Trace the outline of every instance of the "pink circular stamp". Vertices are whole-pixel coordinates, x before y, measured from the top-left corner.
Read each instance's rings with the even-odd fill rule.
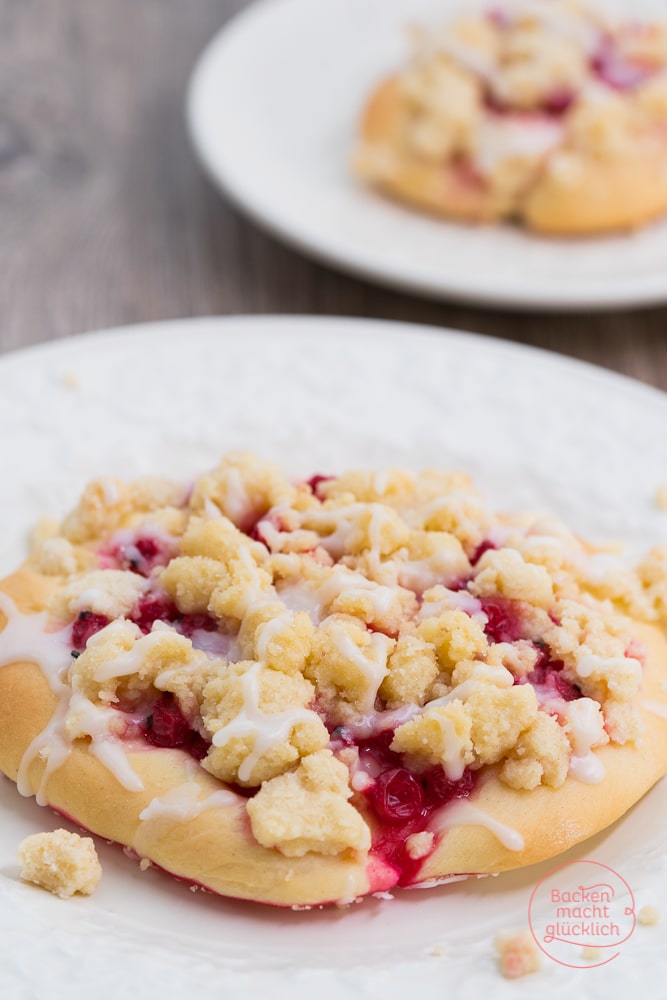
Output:
[[[530,898],[528,913],[530,928],[536,943],[543,953],[560,964],[573,968],[592,968],[607,964],[618,957],[622,945],[631,937],[636,925],[635,902],[631,888],[618,872],[606,865],[594,861],[582,860],[564,864],[552,870],[537,883]]]

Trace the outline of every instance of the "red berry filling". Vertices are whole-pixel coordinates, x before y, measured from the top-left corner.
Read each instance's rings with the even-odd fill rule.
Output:
[[[390,746],[393,739],[393,731],[387,730],[369,739],[355,741],[350,731],[343,727],[337,727],[332,734],[333,749],[354,746],[358,746],[360,764],[372,780],[368,788],[359,794],[373,817],[373,841],[370,854],[385,865],[395,869],[397,885],[411,885],[417,880],[424,859],[411,859],[405,844],[411,835],[426,830],[434,812],[454,799],[470,796],[476,780],[476,773],[466,769],[458,782],[448,779],[442,767],[436,766],[421,772],[414,772],[406,766],[404,755],[391,751]]]
[[[306,484],[317,498],[321,500],[322,498],[318,490],[321,483],[331,481],[336,477],[326,475],[316,474],[306,481]]]
[[[88,611],[82,611],[72,626],[72,648],[79,653],[85,649],[89,639],[98,632],[109,624],[109,619],[103,615],[98,614]]]
[[[184,636],[192,640],[193,636],[197,631],[216,632],[218,628],[216,621],[209,614],[188,614],[182,616],[176,624],[179,632]]]
[[[581,689],[566,679],[562,674],[564,663],[559,660],[551,660],[547,649],[539,649],[540,655],[533,670],[524,680],[535,686],[545,687],[552,690],[555,697],[561,698],[566,701],[577,700],[583,696]]]
[[[488,618],[485,627],[485,634],[493,643],[514,642],[522,638],[522,624],[518,602],[499,597],[481,599],[482,610]]]
[[[155,621],[173,622],[180,617],[179,611],[173,603],[165,596],[153,594],[147,594],[140,599],[130,618],[145,633],[150,632]]]
[[[136,538],[124,538],[120,541],[116,541],[109,550],[100,552],[101,557],[111,559],[119,569],[133,572],[145,577],[149,576],[155,567],[167,565],[174,553],[171,546],[163,539],[150,535],[143,535]]]
[[[576,93],[564,89],[555,91],[547,97],[543,105],[543,109],[549,114],[555,116],[563,115],[569,110],[576,100]]]
[[[577,93],[565,89],[557,90],[546,96],[539,107],[535,108],[534,113],[522,111],[502,100],[491,89],[487,89],[484,95],[484,103],[487,110],[496,115],[521,117],[528,125],[532,117],[544,121],[546,116],[550,118],[557,118],[563,115],[570,109],[577,99]]]
[[[404,768],[394,768],[381,773],[372,787],[371,797],[374,809],[379,818],[386,823],[393,825],[403,825],[412,821],[420,816],[424,805],[422,789],[418,781],[411,772]]]
[[[475,567],[485,552],[496,550],[497,548],[496,544],[489,540],[484,540],[476,547],[470,558],[470,564]]]
[[[487,9],[486,14],[487,19],[498,28],[503,29],[507,28],[511,23],[511,19],[506,11],[499,7]]]
[[[625,651],[625,657],[638,660],[643,668],[645,665],[647,653],[646,647],[637,639],[633,638],[629,643]]]
[[[653,74],[653,68],[627,58],[620,52],[610,39],[605,38],[591,61],[591,68],[601,82],[612,89],[620,91],[626,91],[634,89],[647,81]]]
[[[252,527],[247,533],[250,538],[254,541],[259,542],[264,545],[268,548],[265,538],[264,538],[260,527],[260,523],[262,519],[261,517]]]
[[[199,761],[205,757],[208,751],[209,745],[198,732],[192,730],[188,722],[171,694],[165,694],[153,706],[150,712],[144,719],[144,731],[146,739],[154,746],[162,748],[177,749],[183,749]]]

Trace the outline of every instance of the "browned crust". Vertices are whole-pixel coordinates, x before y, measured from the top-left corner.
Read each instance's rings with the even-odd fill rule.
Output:
[[[534,230],[555,235],[583,235],[635,229],[666,213],[667,209],[667,143],[662,142],[646,145],[643,154],[603,162],[581,157],[576,183],[568,183],[553,170],[547,170],[538,183],[528,194],[521,211],[523,222]]]
[[[213,808],[190,820],[177,823],[165,821],[140,822],[139,815],[153,798],[194,779],[202,788],[202,798],[224,786],[199,767],[192,779],[193,761],[181,751],[152,749],[128,752],[129,762],[144,784],[144,792],[128,792],[88,750],[87,741],[78,740],[65,763],[51,775],[46,785],[47,802],[92,832],[126,845],[170,872],[225,895],[280,905],[302,905],[344,900],[384,887],[368,878],[368,857],[306,855],[302,858],[285,858],[277,851],[263,848],[253,840],[242,796],[229,806]],[[475,806],[522,834],[526,847],[520,852],[509,851],[483,826],[458,827],[446,832],[420,872],[420,880],[460,873],[502,872],[549,858],[605,828],[625,813],[667,770],[667,719],[641,708],[646,734],[641,746],[607,746],[596,752],[607,768],[607,777],[597,785],[584,785],[570,778],[557,790],[542,787],[530,792],[509,789],[490,770],[472,798]],[[36,664],[12,663],[0,669],[0,769],[14,781],[27,746],[47,725],[57,701]],[[655,628],[638,626],[637,635],[650,649],[640,699],[667,702],[660,681],[667,677],[667,642]],[[40,609],[53,583],[23,569],[0,585],[25,612]],[[39,785],[45,762],[35,759],[28,775],[34,791]]]
[[[590,156],[578,156],[575,181],[549,166],[513,208],[511,214],[532,230],[552,235],[577,236],[601,234],[638,228],[667,212],[667,141],[657,138],[644,144],[636,154],[602,161]],[[373,184],[392,196],[419,209],[447,218],[472,222],[495,222],[507,214],[507,205],[491,196],[482,184],[463,183],[459,172],[452,166],[433,165],[405,151],[403,139],[406,112],[399,93],[397,76],[392,76],[383,81],[372,94],[364,111],[361,128],[362,145],[357,160],[359,172]]]

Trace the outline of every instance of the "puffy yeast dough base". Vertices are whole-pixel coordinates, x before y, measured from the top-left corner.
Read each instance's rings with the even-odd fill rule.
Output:
[[[88,750],[87,741],[78,740],[66,762],[48,778],[45,792],[49,804],[88,830],[129,847],[171,873],[225,895],[280,905],[301,905],[346,900],[383,887],[382,866],[361,857],[307,855],[302,858],[285,858],[277,851],[264,848],[253,839],[242,796],[229,806],[215,807],[188,821],[139,821],[139,816],[153,798],[194,779],[202,787],[202,799],[222,786],[201,768],[195,772],[189,756],[177,750],[128,750],[128,760],[145,785],[142,792],[129,792]],[[464,826],[447,831],[419,873],[423,881],[460,873],[488,873],[505,871],[547,859],[605,828],[619,818],[667,771],[667,720],[642,709],[646,733],[641,746],[607,746],[596,752],[608,768],[605,780],[588,786],[569,778],[560,789],[539,788],[530,792],[512,790],[500,782],[490,768],[471,799],[475,806],[521,833],[527,846],[520,852],[509,851],[483,826]],[[30,663],[12,663],[0,669],[0,769],[15,781],[22,757],[32,740],[47,726],[57,702],[38,666]],[[637,633],[650,649],[640,700],[666,701],[660,682],[667,674],[667,642],[657,630],[644,626]],[[24,613],[40,610],[55,583],[23,569],[0,585]],[[28,775],[33,791],[38,789],[45,764],[38,758],[33,761]]]
[[[491,776],[475,793],[474,804],[495,818],[509,825],[522,834],[526,846],[522,852],[511,852],[486,830],[479,827],[455,828],[448,832],[443,842],[426,862],[422,873],[424,877],[434,877],[444,865],[457,867],[470,859],[473,840],[475,844],[475,858],[485,858],[485,868],[458,870],[499,872],[538,862],[560,853],[611,825],[629,809],[667,772],[667,720],[643,707],[644,700],[662,702],[667,714],[667,696],[660,683],[667,677],[667,641],[660,631],[650,626],[638,625],[635,632],[649,651],[639,698],[640,710],[644,725],[644,736],[640,745],[628,744],[621,746],[609,744],[594,752],[605,765],[607,776],[598,784],[586,784],[569,777],[559,789],[541,786],[531,791],[515,790]]]

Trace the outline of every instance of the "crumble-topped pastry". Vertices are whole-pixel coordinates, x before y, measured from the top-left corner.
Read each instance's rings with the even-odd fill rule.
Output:
[[[41,526],[29,562],[0,586],[0,767],[27,794],[175,874],[224,894],[279,904],[312,905],[470,873],[498,872],[549,857],[609,825],[667,771],[667,645],[659,627],[667,624],[667,551],[655,548],[634,570],[609,551],[593,548],[552,518],[533,514],[496,514],[462,474],[357,471],[293,482],[277,467],[247,454],[232,454],[188,488],[151,478],[128,484],[109,478],[94,481],[62,524]]]
[[[583,234],[635,227],[667,211],[667,25],[613,20],[602,8],[582,0],[503,0],[472,13],[466,13],[441,30],[415,30],[413,55],[406,68],[385,80],[373,93],[365,113],[355,165],[360,176],[394,196],[426,210],[457,219],[480,222],[515,219],[529,227],[549,233]]]
[[[80,836],[63,829],[58,829],[52,832],[39,833],[26,837],[19,846],[18,854],[21,878],[48,890],[61,898],[66,899],[77,893],[88,895],[92,894],[100,881],[102,871],[92,838]]]

